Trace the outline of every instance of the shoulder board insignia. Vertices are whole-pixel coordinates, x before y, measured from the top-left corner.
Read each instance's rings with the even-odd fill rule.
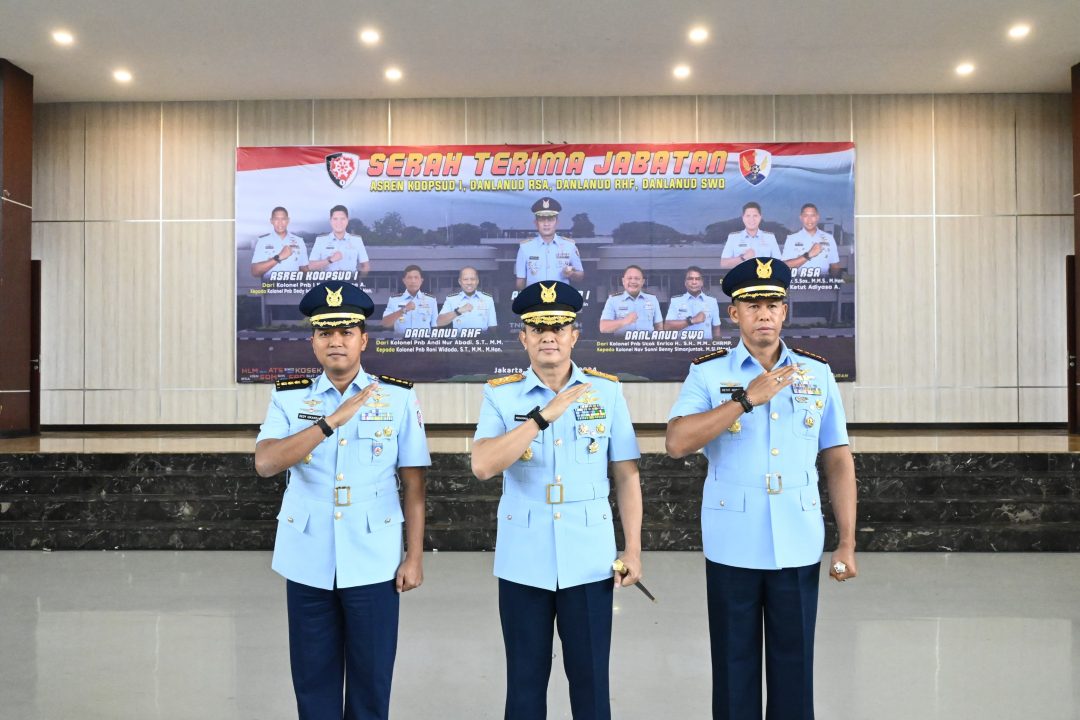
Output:
[[[270,233],[268,233],[258,236],[260,239],[265,238],[270,236]]]
[[[479,294],[489,297],[492,297],[492,295],[483,291],[479,291]]]
[[[296,378],[288,378],[275,381],[275,387],[277,391],[282,391],[306,388],[312,385],[314,383],[310,378],[302,377]]]
[[[386,375],[379,375],[378,377],[380,381],[388,384],[408,389],[413,387],[414,383],[410,381]]]
[[[619,379],[616,375],[603,372],[593,369],[583,368],[583,372],[589,375],[604,378],[613,382],[619,382]]]
[[[818,361],[824,364],[828,364],[828,360],[821,356],[802,349],[796,348],[790,348],[792,352]]]
[[[691,362],[696,365],[704,363],[714,359],[726,356],[730,351],[727,349],[722,349],[697,357]]]
[[[520,373],[515,373],[510,375],[490,379],[486,382],[490,386],[495,387],[520,381],[525,379],[525,375]]]

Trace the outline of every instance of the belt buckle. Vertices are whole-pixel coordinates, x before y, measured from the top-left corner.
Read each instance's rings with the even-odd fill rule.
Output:
[[[547,504],[562,504],[564,501],[564,487],[562,484],[554,483],[552,484],[548,484],[546,488],[546,500]],[[558,500],[552,500],[552,488],[558,488]]]
[[[777,495],[783,493],[782,477],[780,473],[768,473],[765,475],[766,483],[766,490],[768,495]],[[771,484],[771,481],[774,476],[777,482],[777,488],[774,489]]]
[[[334,489],[334,507],[346,507],[351,505],[351,486],[336,486]],[[345,499],[343,503],[341,500],[341,494],[343,490],[345,493]]]

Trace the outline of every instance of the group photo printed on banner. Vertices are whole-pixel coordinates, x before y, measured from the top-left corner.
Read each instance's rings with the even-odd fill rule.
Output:
[[[296,308],[300,297],[318,282],[345,281],[364,288],[376,305],[366,324],[370,351],[388,358],[397,375],[424,382],[475,382],[525,369],[529,361],[517,337],[522,323],[509,310],[515,295],[528,284],[560,280],[577,288],[586,300],[578,318],[581,336],[573,355],[579,364],[615,373],[624,381],[682,381],[689,359],[738,343],[738,329],[729,319],[721,282],[728,270],[751,258],[777,258],[793,269],[785,342],[828,358],[838,381],[855,380],[854,144],[850,143],[503,145],[499,146],[238,147],[236,179],[237,381],[270,382],[286,375],[318,374],[311,364],[310,327]]]

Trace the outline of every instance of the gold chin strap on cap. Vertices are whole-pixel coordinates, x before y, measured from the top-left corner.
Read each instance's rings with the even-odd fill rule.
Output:
[[[337,327],[364,322],[366,318],[363,314],[355,313],[328,313],[311,317],[311,327],[320,328]]]
[[[548,325],[561,325],[573,322],[576,317],[576,313],[572,311],[553,311],[539,311],[528,313],[521,315],[522,322],[526,323]]]
[[[786,291],[782,286],[764,285],[758,285],[741,288],[732,292],[732,298],[736,299],[744,297],[768,297],[772,296],[781,297],[786,297]]]

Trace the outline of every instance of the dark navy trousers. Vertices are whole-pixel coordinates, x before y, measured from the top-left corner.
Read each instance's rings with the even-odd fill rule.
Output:
[[[609,579],[553,591],[524,585],[499,579],[499,606],[507,663],[507,686],[504,720],[545,720],[547,714],[546,699],[551,667],[555,625],[562,643],[564,668],[568,679],[573,720],[610,720],[609,665],[612,625],[613,581]]]
[[[761,676],[763,639],[764,643],[767,692],[766,720],[813,720],[813,660],[820,564],[777,570],[761,570],[733,567],[706,560],[706,570],[713,681],[712,707],[714,720],[762,720]]]
[[[396,653],[399,613],[399,599],[394,580],[374,584],[342,589],[325,590],[287,581],[287,596],[291,669],[300,720],[383,720],[388,717],[392,675]]]

